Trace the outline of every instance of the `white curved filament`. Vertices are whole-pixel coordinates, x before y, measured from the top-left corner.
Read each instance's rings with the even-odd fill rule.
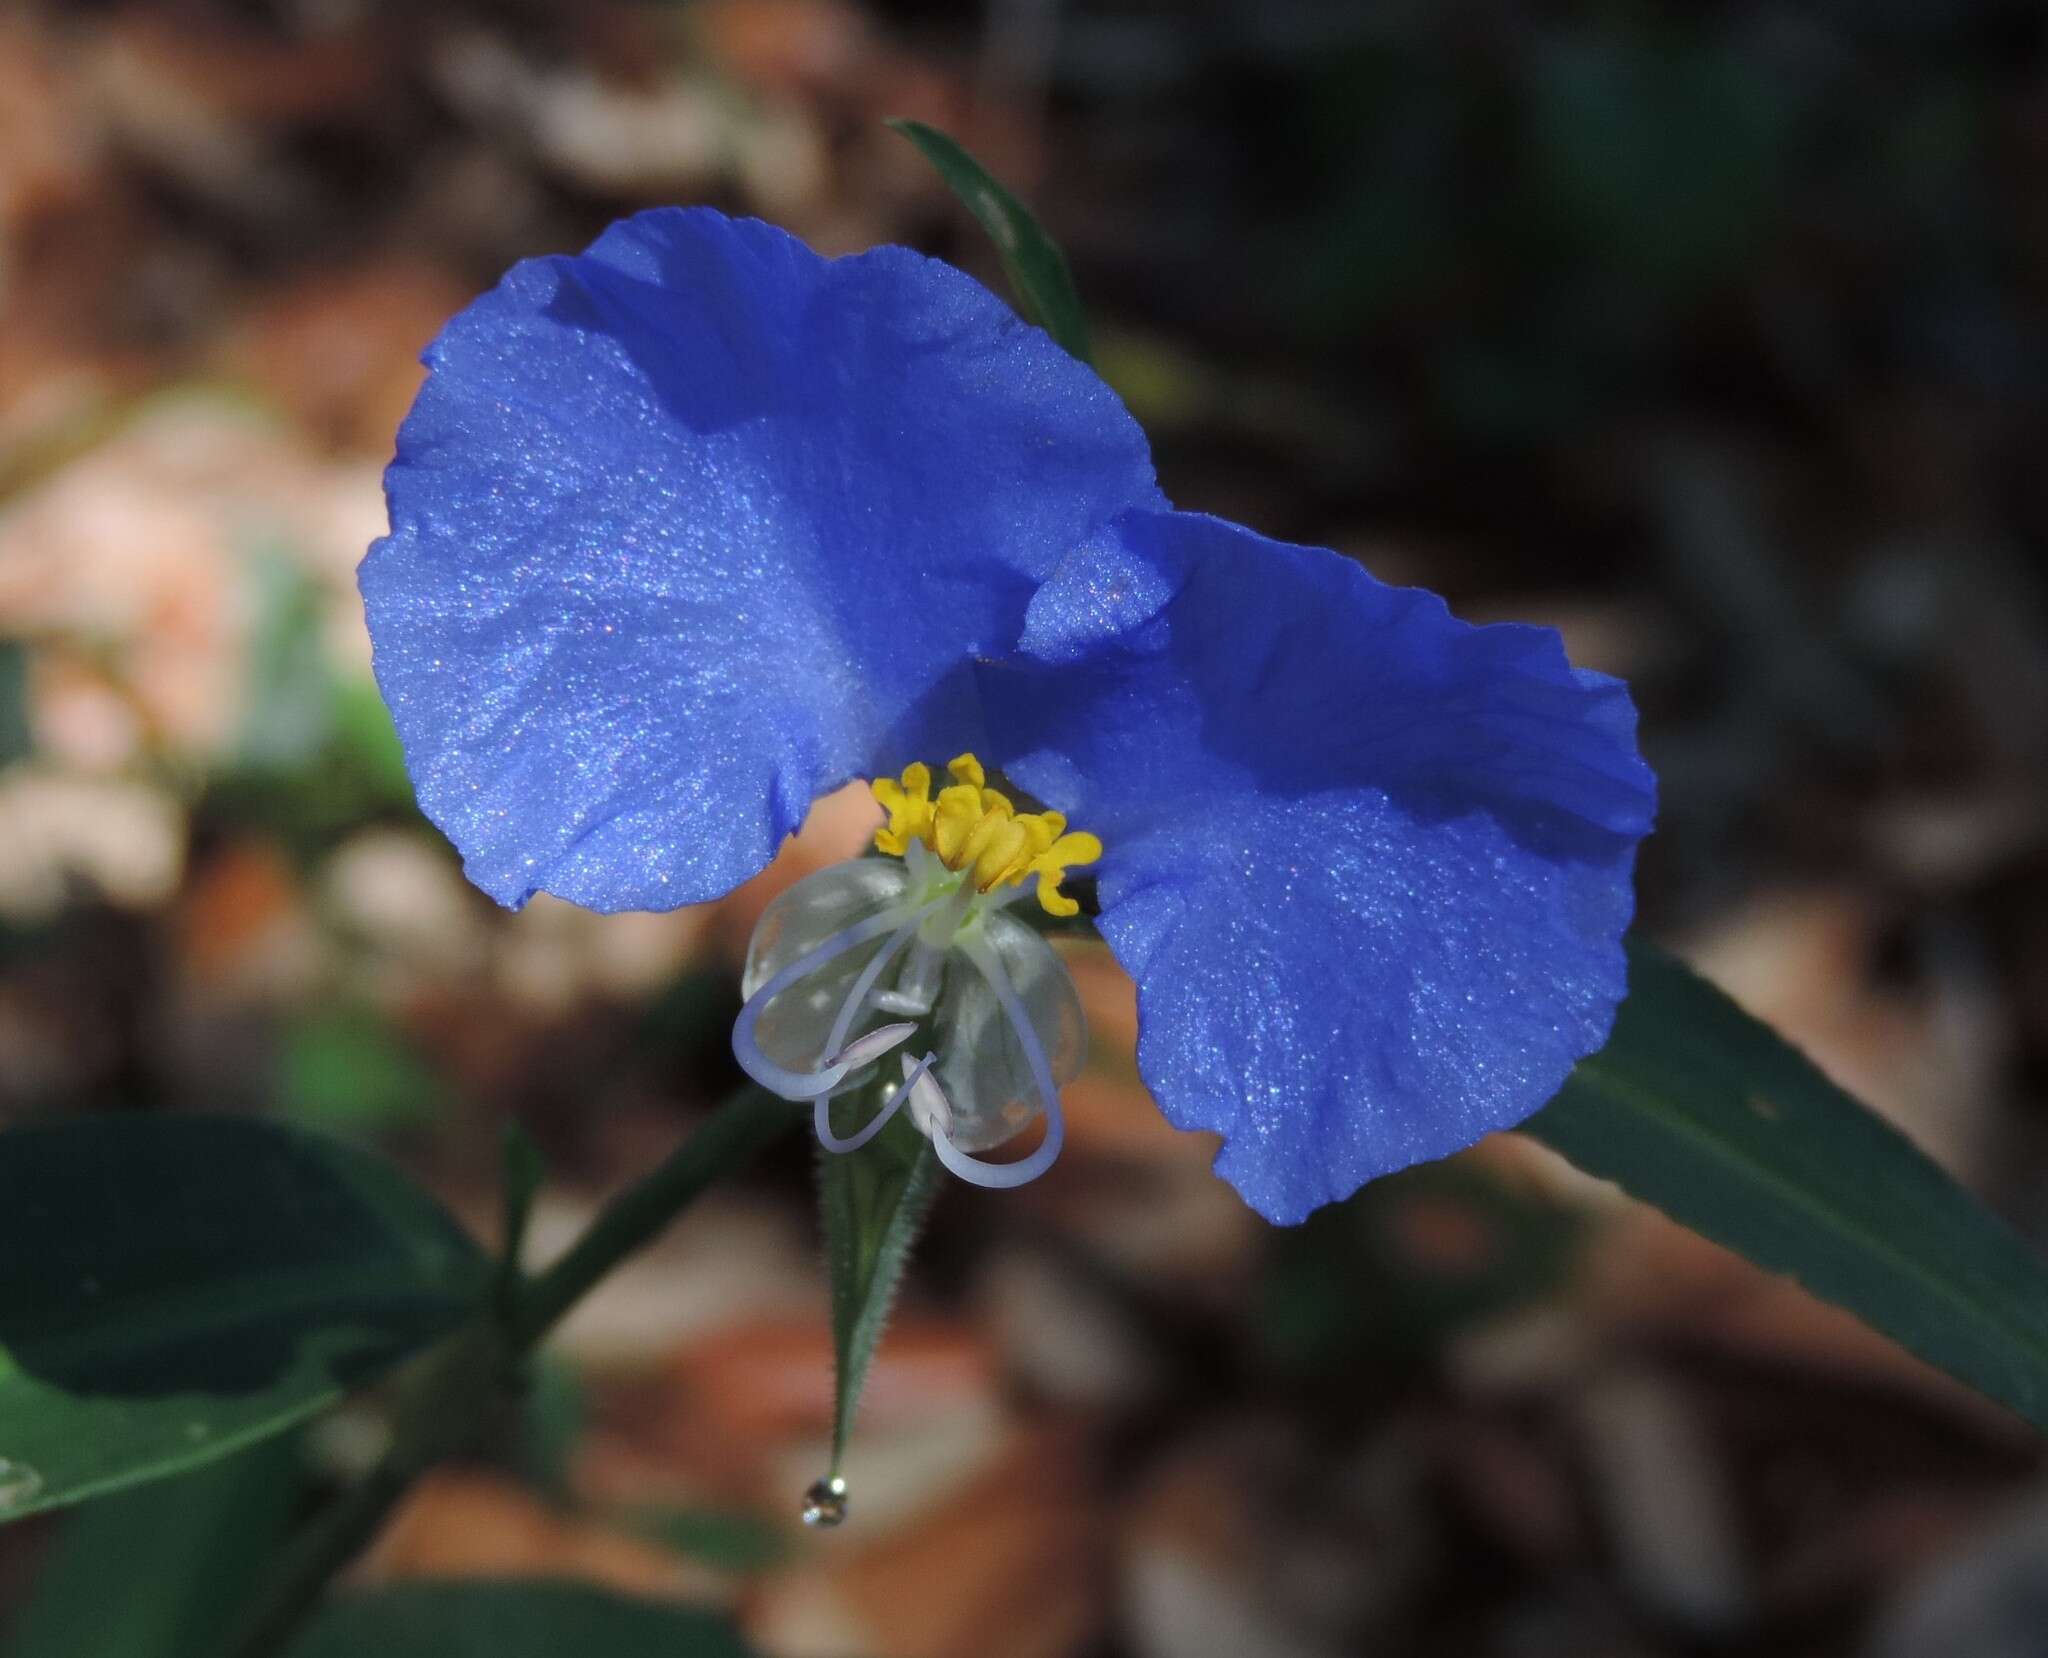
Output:
[[[850,1137],[841,1138],[833,1133],[830,1121],[831,1096],[820,1097],[814,1105],[814,1131],[819,1142],[826,1150],[836,1153],[848,1153],[859,1149],[883,1129],[907,1100],[935,1062],[936,1054],[928,1053],[913,1066],[907,1055],[903,1056],[907,1074],[873,1119]]]
[[[761,1051],[755,1030],[769,1002],[845,953],[894,929],[903,929],[906,938],[924,912],[905,918],[897,909],[891,909],[846,928],[769,979],[749,998],[732,1028],[732,1048],[737,1061],[754,1082],[785,1099],[801,1100],[829,1093],[857,1065],[836,1059],[813,1071],[796,1071],[776,1064]],[[901,1035],[907,1037],[913,1027],[905,1025]],[[851,1015],[843,1006],[841,1013],[850,1022]],[[837,1048],[836,1039],[826,1051]]]
[[[900,924],[895,933],[864,967],[851,986],[838,1011],[828,1034],[823,1053],[831,1062],[846,1060],[849,1051],[845,1045],[852,1024],[881,974],[918,929],[920,916],[913,915]]]
[[[1040,1146],[1028,1157],[1013,1163],[999,1164],[982,1161],[954,1146],[943,1124],[935,1120],[930,1130],[934,1148],[943,1165],[963,1180],[992,1189],[1014,1188],[1030,1182],[1046,1171],[1057,1158],[1064,1142],[1064,1124],[1058,1092],[1048,1059],[1018,995],[1000,961],[984,940],[963,941],[962,949],[991,986],[1024,1053],[1046,1115],[1046,1133]]]

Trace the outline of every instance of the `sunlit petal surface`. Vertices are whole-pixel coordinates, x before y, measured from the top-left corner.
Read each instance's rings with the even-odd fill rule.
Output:
[[[1033,600],[1024,643],[1036,666],[983,673],[1011,776],[1103,836],[1100,930],[1139,985],[1141,1074],[1172,1122],[1225,1135],[1217,1169],[1268,1219],[1292,1222],[1376,1176],[1465,1145],[1540,1108],[1576,1060],[1603,1043],[1626,982],[1620,939],[1632,913],[1631,860],[1653,812],[1653,780],[1634,750],[1634,711],[1620,682],[1570,667],[1552,630],[1459,623],[1434,594],[1387,587],[1336,553],[1282,545],[1212,518],[1142,511],[1076,554]]]
[[[393,709],[423,807],[463,852],[469,877],[504,904],[544,890],[598,910],[668,907],[718,896],[760,869],[819,794],[848,779],[973,746],[980,736],[968,662],[1014,644],[1032,589],[1077,542],[1124,507],[1157,499],[1143,436],[1105,385],[964,274],[899,247],[828,262],[779,229],[702,210],[658,210],[615,224],[584,255],[526,261],[455,319],[427,352],[431,375],[402,431],[387,482],[392,528],[361,570],[379,681]]]

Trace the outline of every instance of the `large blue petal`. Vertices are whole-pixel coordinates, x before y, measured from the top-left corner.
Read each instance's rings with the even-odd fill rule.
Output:
[[[361,570],[380,683],[394,712],[423,808],[462,850],[471,879],[508,905],[543,889],[595,909],[664,908],[718,896],[762,867],[818,794],[854,775],[955,752],[979,739],[969,660],[1014,644],[1032,588],[1077,541],[1129,504],[1158,500],[1143,435],[1103,383],[962,273],[898,247],[829,262],[774,227],[699,210],[660,210],[617,223],[584,255],[524,262],[452,322],[426,354],[431,374],[403,428],[387,482],[392,527]]]
[[[1069,560],[1033,600],[1023,641],[1031,665],[983,670],[990,717],[1010,776],[1102,837],[1100,930],[1139,986],[1140,1071],[1170,1121],[1227,1137],[1216,1167],[1268,1219],[1291,1223],[1378,1175],[1455,1150],[1540,1108],[1575,1061],[1603,1043],[1626,982],[1620,939],[1632,913],[1632,856],[1653,815],[1653,780],[1634,750],[1634,711],[1619,681],[1571,669],[1552,630],[1462,624],[1430,593],[1387,587],[1333,552],[1278,544],[1212,518],[1138,511]]]

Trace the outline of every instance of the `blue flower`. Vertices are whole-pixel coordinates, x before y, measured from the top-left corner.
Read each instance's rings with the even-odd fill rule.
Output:
[[[1154,486],[1144,438],[1103,383],[962,274],[895,247],[826,262],[776,229],[703,211],[658,211],[617,224],[583,256],[523,263],[444,331],[387,480],[393,524],[362,570],[378,666],[425,809],[462,849],[472,880],[509,905],[543,889],[596,909],[661,908],[714,898],[762,868],[820,793],[865,776],[890,815],[871,857],[808,878],[770,906],[751,947],[735,1050],[758,1081],[814,1105],[823,1142],[849,1150],[905,1109],[951,1169],[985,1185],[1017,1184],[1058,1155],[1060,1085],[1081,1062],[1080,1005],[1057,955],[1012,910],[1025,899],[1070,914],[1070,872],[1096,874],[1100,932],[1139,986],[1140,1071],[1170,1121],[1225,1137],[1217,1168],[1266,1217],[1291,1222],[1379,1174],[1451,1151],[1533,1112],[1605,1037],[1622,993],[1633,854],[1654,807],[1624,687],[1569,666],[1554,631],[1459,623],[1432,594],[1383,586],[1349,560],[1170,508]],[[1042,1114],[1046,1138],[1022,1163],[980,1158]]]

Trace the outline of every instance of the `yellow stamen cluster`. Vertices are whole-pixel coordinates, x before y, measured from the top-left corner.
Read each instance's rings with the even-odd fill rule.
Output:
[[[948,764],[953,783],[931,798],[931,769],[919,762],[906,767],[898,780],[879,778],[870,785],[874,798],[889,812],[889,822],[874,834],[877,850],[902,857],[913,842],[923,842],[952,871],[970,871],[975,887],[982,892],[1037,876],[1037,900],[1050,915],[1076,915],[1080,906],[1058,889],[1068,867],[1096,862],[1103,850],[1099,838],[1086,832],[1066,833],[1066,817],[1055,811],[1018,813],[1009,798],[986,785],[985,770],[973,753],[961,754]]]

